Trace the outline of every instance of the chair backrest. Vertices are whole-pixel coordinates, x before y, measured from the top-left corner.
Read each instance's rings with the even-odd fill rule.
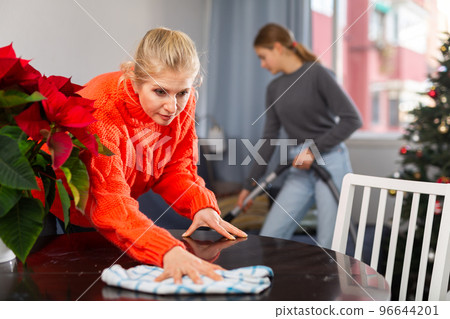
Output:
[[[418,245],[414,241],[421,194],[429,195],[425,220],[423,239],[420,255],[415,300],[423,300],[426,272],[429,258],[433,219],[435,215],[436,200],[443,196],[442,214],[429,287],[428,300],[445,300],[449,281],[450,259],[450,184],[424,182],[350,174],[347,174],[344,178],[341,191],[333,240],[332,249],[345,254],[347,244],[353,204],[355,200],[355,190],[359,188],[363,189],[354,257],[361,260],[369,207],[369,202],[372,189],[379,189],[379,198],[375,226],[370,264],[372,268],[377,269],[379,260],[382,241],[383,228],[388,223],[391,227],[385,277],[388,283],[392,286],[392,281],[397,244],[401,222],[401,214],[404,203],[405,193],[413,194],[407,233],[401,277],[399,295],[399,300],[406,299],[413,247]],[[388,192],[395,193],[395,202],[392,211],[387,211],[387,204]],[[384,221],[387,214],[392,215],[392,220]]]

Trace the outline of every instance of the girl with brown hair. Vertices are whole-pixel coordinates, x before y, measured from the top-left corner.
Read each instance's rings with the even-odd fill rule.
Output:
[[[344,175],[352,170],[347,149],[343,142],[362,125],[360,116],[353,102],[336,81],[331,72],[320,64],[316,56],[295,40],[291,31],[280,25],[271,23],[260,29],[254,41],[254,49],[261,62],[261,67],[274,74],[282,73],[268,85],[266,93],[266,118],[262,139],[266,140],[258,154],[268,163],[276,146],[270,144],[270,140],[278,138],[280,129],[284,127],[289,139],[295,139],[298,145],[290,150],[290,158],[293,163],[286,180],[273,205],[260,232],[260,235],[289,239],[298,227],[301,220],[312,206],[316,203],[317,211],[317,244],[330,249],[333,235],[337,210],[337,204],[327,185],[309,169],[315,159],[331,173],[334,183],[340,188]],[[263,176],[267,166],[254,164],[238,198],[238,205],[242,206],[243,201],[249,194],[254,182]]]

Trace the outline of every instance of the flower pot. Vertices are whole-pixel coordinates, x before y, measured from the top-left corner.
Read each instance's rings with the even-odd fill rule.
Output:
[[[12,250],[7,247],[0,238],[0,263],[2,263],[10,261],[16,258],[16,257]]]

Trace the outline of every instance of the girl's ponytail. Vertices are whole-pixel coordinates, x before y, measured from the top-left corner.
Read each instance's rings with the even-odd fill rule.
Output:
[[[254,41],[254,47],[261,47],[271,49],[273,49],[275,42],[278,42],[285,47],[292,50],[301,60],[303,62],[311,62],[318,61],[317,57],[303,45],[295,41],[294,35],[291,31],[280,25],[273,23],[269,23],[260,29]]]

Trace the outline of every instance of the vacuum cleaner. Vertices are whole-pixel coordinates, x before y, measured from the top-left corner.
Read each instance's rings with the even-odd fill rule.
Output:
[[[247,203],[255,198],[263,192],[268,186],[272,182],[292,165],[280,165],[275,171],[266,176],[264,180],[255,187],[245,199],[241,207],[237,206],[231,211],[222,218],[229,223],[240,214],[243,210]],[[313,162],[310,169],[312,169],[322,181],[326,183],[336,201],[339,202],[340,193],[338,189],[334,183],[331,175],[327,169],[323,166],[319,166],[316,162]],[[355,226],[350,222],[350,233],[352,238],[355,243],[356,241],[356,233]]]

